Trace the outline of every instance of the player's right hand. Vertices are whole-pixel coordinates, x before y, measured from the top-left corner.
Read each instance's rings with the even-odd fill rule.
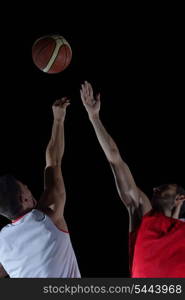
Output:
[[[81,88],[80,93],[83,104],[85,107],[87,111],[90,118],[99,115],[100,107],[100,94],[99,94],[95,97],[94,98],[93,91],[91,84],[86,81],[81,86]]]

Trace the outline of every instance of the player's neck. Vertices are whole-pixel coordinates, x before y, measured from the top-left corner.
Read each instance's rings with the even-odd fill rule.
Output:
[[[163,211],[165,216],[170,217],[172,216],[172,213],[170,209],[164,209],[164,211]]]

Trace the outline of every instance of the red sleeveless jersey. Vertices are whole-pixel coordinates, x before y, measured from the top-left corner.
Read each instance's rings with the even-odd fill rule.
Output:
[[[131,277],[136,278],[159,278],[157,277],[185,278],[185,222],[181,221],[181,220],[168,217],[161,213],[155,212],[153,210],[144,216],[140,225],[136,231],[130,233],[129,245],[130,255],[130,265]]]

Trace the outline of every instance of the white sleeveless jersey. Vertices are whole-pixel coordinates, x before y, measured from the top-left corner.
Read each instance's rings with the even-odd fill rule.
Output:
[[[14,223],[6,225],[0,232],[0,262],[11,278],[51,278],[49,277],[57,278],[61,277],[66,278],[81,278],[77,262],[71,242],[69,233],[59,230],[48,216],[42,212],[36,209],[34,209],[28,213]]]

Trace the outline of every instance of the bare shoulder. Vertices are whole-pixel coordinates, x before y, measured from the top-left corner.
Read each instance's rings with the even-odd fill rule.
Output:
[[[67,224],[63,215],[59,216],[55,213],[54,212],[50,207],[46,207],[38,206],[37,209],[41,211],[49,217],[53,222],[56,227],[60,230],[66,232],[68,232],[68,228]]]

